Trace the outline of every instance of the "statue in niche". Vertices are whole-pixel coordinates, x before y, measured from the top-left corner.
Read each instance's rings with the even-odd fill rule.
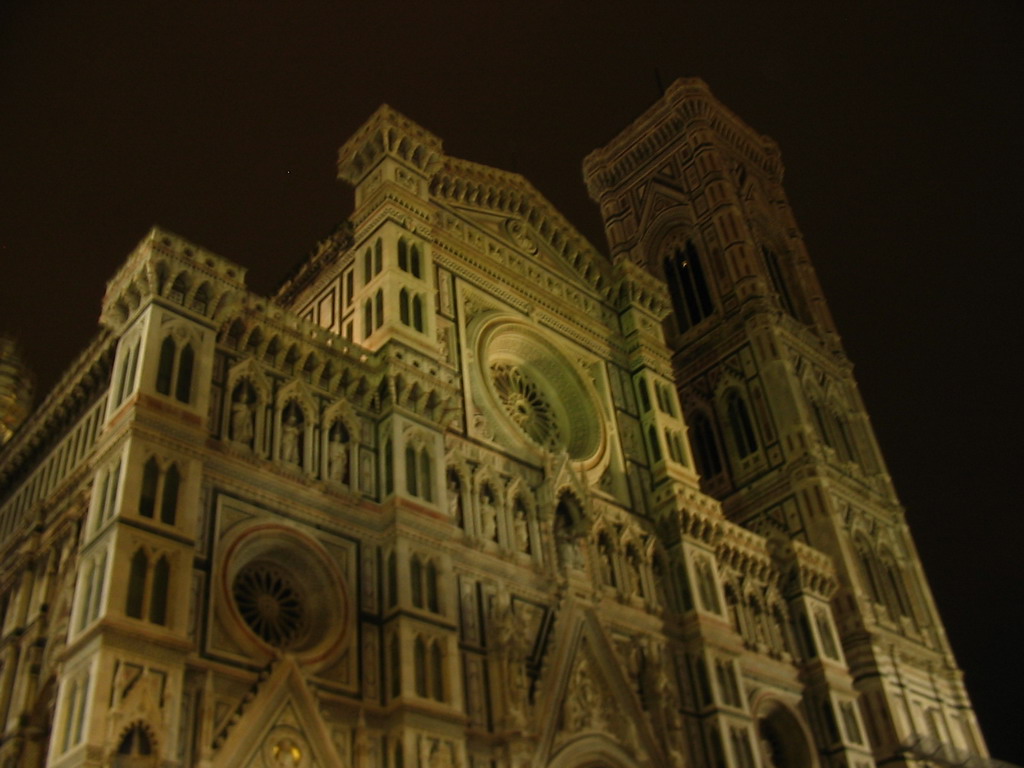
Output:
[[[484,539],[488,541],[497,541],[497,511],[494,493],[490,486],[485,484],[481,492],[480,505],[481,534]]]
[[[513,526],[517,551],[527,554],[530,554],[530,545],[528,521],[525,509],[521,501],[516,501],[514,512]]]
[[[347,482],[349,437],[347,430],[341,422],[337,421],[332,426],[329,433],[328,452],[328,476],[330,480],[342,484]]]
[[[572,525],[568,518],[562,515],[558,514],[555,521],[555,538],[560,563],[564,569],[580,569],[582,565],[582,559],[577,542],[572,530]]]
[[[253,404],[252,387],[244,381],[239,383],[234,392],[232,400],[230,423],[231,431],[230,436],[233,441],[251,448],[254,435],[254,423],[255,409]]]
[[[462,528],[464,527],[464,520],[461,488],[461,484],[459,476],[454,470],[449,470],[447,474],[447,483],[448,505],[449,516],[453,523]]]
[[[300,442],[302,423],[300,410],[297,404],[293,401],[286,406],[282,425],[281,448],[281,458],[286,463],[297,465],[301,464],[301,447]]]

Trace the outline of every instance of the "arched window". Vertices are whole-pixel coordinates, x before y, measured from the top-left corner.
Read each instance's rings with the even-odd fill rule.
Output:
[[[157,488],[159,480],[159,468],[155,457],[151,457],[144,465],[142,479],[139,507],[139,516],[154,518],[157,493]]]
[[[409,293],[407,289],[401,288],[399,295],[399,318],[401,323],[406,326],[410,325],[410,304]]]
[[[428,694],[427,675],[427,652],[424,640],[418,636],[415,641],[414,648],[415,686],[416,695],[426,698]]]
[[[700,256],[692,241],[687,241],[685,248],[676,248],[672,254],[665,259],[664,268],[679,330],[683,332],[696,325],[713,312],[713,306]]]
[[[757,450],[758,446],[753,427],[745,402],[736,390],[730,390],[725,397],[727,414],[738,457],[744,458]]]
[[[657,432],[654,426],[652,424],[648,429],[648,438],[651,454],[652,463],[656,463],[662,461],[662,455]]]
[[[379,289],[376,293],[374,299],[374,306],[375,314],[374,325],[375,329],[381,327],[383,323],[384,317],[383,290]]]
[[[415,244],[411,246],[410,255],[410,270],[412,275],[418,278],[422,277],[421,254],[419,247]]]
[[[394,467],[393,448],[390,439],[385,441],[384,448],[384,476],[385,494],[389,494],[393,492],[394,488]]]
[[[148,559],[143,549],[138,549],[133,556],[130,565],[128,588],[125,612],[127,616],[141,619],[143,615],[143,607],[145,596],[146,581],[148,569]]]
[[[637,381],[637,385],[641,403],[641,406],[644,412],[650,411],[651,403],[649,391],[647,383],[644,378],[639,378]]]
[[[717,445],[714,430],[707,416],[702,412],[698,412],[693,418],[691,431],[693,448],[698,471],[705,478],[717,477],[722,471],[723,465]]]
[[[412,298],[412,325],[415,330],[422,332],[424,328],[423,300],[421,296],[417,294]]]
[[[191,393],[193,369],[194,365],[194,354],[191,344],[186,344],[182,349],[179,357],[177,379],[175,394],[176,399],[183,403],[189,403],[191,399]]]
[[[161,344],[156,383],[157,392],[164,395],[171,395],[172,381],[174,386],[174,396],[179,402],[187,403],[191,402],[191,394],[194,363],[194,351],[191,344],[186,343],[179,352],[173,339],[168,335]]]
[[[419,460],[420,466],[420,484],[422,496],[426,501],[433,501],[432,464],[431,457],[429,452],[425,447],[420,450]]]
[[[396,557],[394,552],[390,552],[387,557],[387,604],[392,607],[397,605],[398,601],[398,577]]]
[[[170,395],[174,364],[176,353],[176,345],[172,338],[168,336],[161,343],[156,384],[156,388],[158,393],[166,395]]]
[[[149,610],[149,621],[156,624],[165,625],[167,620],[167,602],[170,573],[170,566],[166,556],[162,556],[154,565]]]
[[[408,245],[404,238],[399,238],[397,246],[397,256],[398,266],[400,270],[408,272],[409,270],[408,255]]]
[[[784,310],[793,317],[797,316],[794,303],[777,256],[774,252],[766,247],[762,246],[762,251],[769,276],[776,293]]]
[[[392,635],[389,648],[391,680],[391,696],[396,697],[400,695],[401,691],[401,675],[400,652],[397,635]]]
[[[165,524],[174,525],[176,521],[176,514],[180,481],[180,474],[175,463],[171,464],[163,478],[163,487],[161,495],[160,520]]]
[[[439,613],[438,582],[438,574],[435,562],[432,560],[427,563],[425,572],[426,600],[427,609],[432,612]]]
[[[406,489],[410,496],[419,496],[418,474],[417,457],[415,446],[410,445],[405,448],[405,459]]]
[[[382,239],[377,238],[374,244],[374,274],[379,274],[382,270]]]
[[[363,313],[363,324],[364,332],[363,337],[364,339],[369,337],[373,331],[373,307],[371,299],[367,299],[364,304]]]
[[[364,278],[364,285],[369,283],[374,276],[373,269],[372,255],[371,251],[368,247],[364,254],[364,262],[363,266]]]
[[[444,673],[443,654],[439,642],[435,641],[432,645],[430,654],[431,670],[431,694],[434,699],[438,701],[444,701],[445,698],[444,693],[445,686]]]
[[[413,556],[410,565],[410,577],[413,607],[422,608],[424,604],[423,591],[423,569],[422,564],[418,556]]]

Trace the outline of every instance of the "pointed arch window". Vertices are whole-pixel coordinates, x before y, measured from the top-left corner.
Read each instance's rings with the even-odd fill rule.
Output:
[[[415,684],[415,691],[417,695],[426,698],[428,689],[427,684],[427,652],[426,645],[422,637],[417,637],[415,641],[414,648]]]
[[[158,393],[168,396],[172,395],[172,384],[174,398],[183,403],[189,403],[191,398],[194,362],[194,351],[191,344],[186,342],[179,351],[174,340],[169,336],[161,342],[156,383],[156,389]]]
[[[404,238],[399,238],[397,248],[397,262],[400,270],[408,272],[409,270],[408,245]]]
[[[163,472],[154,456],[149,458],[144,465],[138,511],[140,516],[152,519],[156,517],[159,499],[159,518],[162,523],[169,525],[175,525],[181,476],[176,464],[172,464]]]
[[[675,249],[671,255],[666,258],[664,263],[665,273],[679,331],[685,332],[709,316],[714,310],[708,285],[701,258],[693,242],[688,240],[684,247]]]
[[[693,443],[694,454],[699,474],[703,477],[708,478],[716,477],[722,472],[723,464],[718,448],[714,429],[706,413],[698,412],[693,419],[691,432]]]
[[[125,614],[129,617],[139,619],[145,618],[152,623],[167,626],[167,612],[171,573],[170,563],[166,555],[161,555],[152,566],[150,559],[141,547],[134,554],[130,562],[127,594],[125,608]]]
[[[755,452],[758,448],[753,426],[745,401],[736,390],[730,390],[725,397],[727,414],[738,457],[743,458]]]
[[[791,316],[796,317],[795,306],[780,263],[778,257],[773,251],[762,245],[762,252],[771,282],[783,308]]]

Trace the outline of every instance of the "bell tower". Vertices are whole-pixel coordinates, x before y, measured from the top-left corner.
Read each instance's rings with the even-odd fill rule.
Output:
[[[782,186],[783,169],[776,144],[753,130],[715,99],[701,80],[681,79],[672,84],[661,99],[620,135],[585,158],[584,174],[590,195],[600,205],[613,261],[638,265],[665,282],[672,306],[663,324],[702,490],[721,501],[728,518],[769,538],[800,541],[831,555],[841,583],[831,600],[845,656],[860,693],[861,712],[876,759],[889,765],[915,765],[915,758],[941,753],[952,759],[987,754],[977,723],[858,389]]]

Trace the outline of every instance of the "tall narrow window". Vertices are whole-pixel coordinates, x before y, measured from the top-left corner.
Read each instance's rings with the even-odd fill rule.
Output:
[[[744,458],[757,450],[757,442],[746,405],[741,396],[734,390],[730,390],[726,397],[726,404],[728,417],[738,456]]]
[[[441,648],[439,643],[435,641],[432,645],[431,650],[431,666],[432,698],[438,701],[444,701],[444,685],[443,656]]]
[[[194,364],[194,353],[191,345],[187,344],[182,348],[179,359],[175,395],[178,401],[186,404],[190,402],[191,396],[192,377]]]
[[[389,650],[391,675],[391,697],[397,697],[401,693],[401,675],[400,652],[397,635],[391,637]]]
[[[364,285],[369,283],[374,275],[373,270],[372,254],[370,249],[367,248],[364,255]]]
[[[394,552],[390,552],[387,558],[387,602],[388,606],[396,606],[398,601],[397,590],[398,586],[397,582],[398,578],[396,557]]]
[[[406,490],[412,496],[419,496],[418,474],[417,457],[415,448],[411,445],[406,447],[405,456]]]
[[[711,314],[714,310],[700,256],[692,241],[687,241],[685,248],[677,248],[664,262],[665,272],[679,330],[683,332],[696,325]]]
[[[408,289],[402,288],[399,294],[399,316],[400,322],[404,325],[410,325],[410,303]]]
[[[172,338],[168,336],[163,341],[161,345],[160,350],[156,386],[157,392],[166,395],[170,395],[174,364],[176,353],[176,345]]]
[[[411,246],[410,255],[410,270],[413,276],[419,278],[421,277],[421,255],[419,247],[415,244]]]
[[[777,255],[771,250],[766,247],[762,246],[762,251],[771,282],[783,308],[791,316],[796,317],[795,307]]]
[[[399,238],[397,246],[397,260],[399,269],[408,272],[409,270],[408,255],[408,245],[404,238]]]
[[[375,328],[380,328],[383,323],[384,316],[383,290],[378,290],[375,295],[374,300],[375,318],[374,322]]]
[[[369,337],[373,331],[373,308],[371,300],[367,299],[364,304],[363,313],[363,324],[364,330],[363,337],[364,339]]]
[[[652,424],[648,429],[648,436],[652,460],[653,464],[662,461],[662,455],[659,443],[658,435],[655,428]]]
[[[165,555],[159,559],[154,566],[149,607],[149,622],[165,626],[167,622],[167,603],[170,573],[170,565]]]
[[[382,239],[377,238],[374,244],[374,274],[379,274],[382,270]]]
[[[426,603],[428,610],[435,613],[439,613],[438,584],[438,573],[435,563],[432,559],[427,565],[425,574],[426,588],[426,595],[427,599]]]
[[[423,608],[423,568],[420,560],[418,556],[414,556],[411,561],[410,566],[410,576],[412,599],[413,606],[419,608]]]
[[[694,454],[698,471],[704,478],[711,478],[720,474],[723,468],[721,457],[718,450],[714,430],[707,416],[700,411],[694,418],[691,433],[693,441]]]
[[[417,637],[414,646],[415,686],[415,691],[417,695],[425,698],[428,694],[427,679],[427,653],[425,643],[421,637]]]
[[[176,514],[178,499],[178,493],[180,481],[180,475],[176,465],[172,464],[165,474],[163,490],[161,496],[161,503],[160,516],[161,522],[170,525],[174,525],[176,520]]]
[[[154,518],[159,478],[159,468],[156,459],[152,457],[145,464],[143,469],[142,484],[139,506],[139,513],[141,517]]]
[[[127,616],[141,619],[143,615],[143,607],[145,596],[145,587],[148,568],[148,560],[144,551],[140,549],[133,555],[130,566],[128,589],[125,612]]]
[[[415,295],[412,300],[412,326],[418,331],[422,332],[424,328],[423,298],[419,295]]]
[[[430,455],[426,447],[420,450],[419,462],[421,496],[427,501],[433,501],[432,464]]]

